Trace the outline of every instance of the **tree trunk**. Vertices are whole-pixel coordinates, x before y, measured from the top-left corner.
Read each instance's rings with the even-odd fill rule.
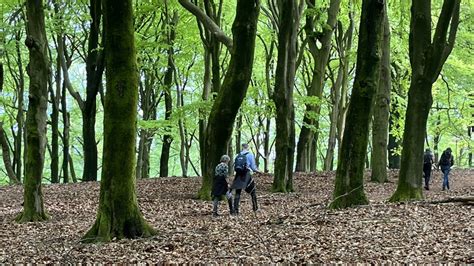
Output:
[[[399,118],[399,116],[398,112],[394,112],[392,111],[389,117],[389,130],[388,147],[387,145],[388,153],[388,165],[389,169],[399,169],[400,167],[400,155],[395,152],[397,151],[399,147],[399,143],[396,137],[393,133],[394,127],[396,127],[396,122]],[[391,109],[396,111],[397,107],[397,104],[395,103]]]
[[[102,15],[102,0],[90,0],[90,5],[91,25],[88,38],[88,52],[86,62],[87,81],[86,98],[84,102],[82,113],[83,124],[82,125],[83,142],[84,166],[82,181],[97,181],[98,160],[97,149],[97,145],[95,137],[96,107],[96,98],[100,88],[102,85],[102,78],[104,67],[104,51],[99,49],[100,24]]]
[[[337,21],[337,16],[339,12],[340,0],[331,0],[329,5],[328,14],[328,18],[325,26],[321,32],[315,32],[315,16],[311,14],[307,14],[306,21],[305,30],[308,37],[308,42],[311,54],[315,62],[311,84],[307,90],[308,96],[312,96],[321,99],[323,92],[326,68],[329,58],[332,37]],[[296,166],[295,171],[315,171],[317,166],[317,145],[319,134],[319,115],[321,108],[321,104],[307,104],[302,128],[300,134],[297,147]],[[310,0],[309,7],[314,7],[316,1]],[[310,158],[310,165],[306,165],[307,158]],[[316,47],[319,41],[321,48]]]
[[[373,115],[372,140],[371,164],[372,166],[371,181],[382,183],[386,182],[388,180],[387,173],[387,152],[389,120],[390,110],[391,77],[390,60],[390,28],[388,16],[386,15],[384,19],[384,29],[382,53],[382,60],[380,78],[378,89],[375,97],[375,101]]]
[[[409,43],[409,52],[412,69],[411,83],[408,94],[408,102],[403,139],[400,174],[397,189],[389,200],[393,202],[422,199],[422,180],[421,176],[423,164],[423,153],[424,135],[426,131],[426,124],[432,103],[432,85],[438,77],[443,65],[453,48],[459,21],[460,0],[445,0],[435,30],[433,41],[431,41],[431,1],[412,1]]]
[[[50,96],[52,104],[51,121],[51,165],[50,163],[51,171],[51,183],[59,183],[59,108],[58,99],[57,99],[60,95],[54,93],[52,88],[50,88]]]
[[[23,66],[20,47],[20,35],[17,33],[16,38],[17,41],[15,45],[18,58],[18,70],[19,68],[18,83],[17,85],[18,89],[17,95],[18,101],[18,112],[16,117],[17,127],[17,133],[14,140],[15,151],[14,155],[15,169],[17,177],[20,183],[23,175],[22,168],[22,163],[23,161],[22,154],[23,134],[25,134],[24,127],[24,88],[25,84],[24,79]],[[26,146],[25,151],[26,153]]]
[[[362,13],[360,22],[356,72],[351,99],[347,116],[347,124],[344,131],[341,150],[339,156],[336,174],[335,186],[331,208],[343,208],[355,205],[362,205],[368,203],[364,190],[363,182],[364,164],[366,156],[368,140],[368,135],[373,98],[376,92],[379,80],[381,59],[381,45],[383,37],[383,25],[385,1],[369,0],[364,0],[362,4]]]
[[[171,87],[173,83],[174,69],[173,56],[174,58],[174,51],[173,47],[176,35],[175,30],[178,20],[178,15],[177,11],[175,11],[172,18],[167,16],[167,24],[169,28],[168,37],[167,41],[169,46],[167,53],[168,53],[168,64],[164,79],[165,110],[165,120],[169,121],[171,119],[172,111],[172,102]],[[169,175],[168,171],[168,165],[170,154],[171,145],[173,140],[172,136],[169,134],[165,134],[163,137],[163,141],[160,162],[160,177],[166,177]]]
[[[0,146],[2,150],[2,152],[3,162],[8,175],[10,184],[19,184],[20,182],[17,178],[14,172],[14,170],[11,163],[10,155],[10,151],[7,138],[3,129],[3,122],[0,121]]]
[[[69,153],[69,142],[70,136],[69,138],[70,122],[70,114],[71,113],[67,112],[66,87],[67,86],[63,85],[63,89],[61,101],[62,106],[63,132],[63,138],[62,136],[63,144],[63,161],[62,165],[63,179],[63,183],[69,183],[69,175],[68,166],[70,154]]]
[[[19,222],[23,222],[40,221],[48,219],[47,215],[44,208],[41,182],[42,178],[45,157],[46,139],[47,105],[48,97],[47,84],[49,73],[49,62],[44,18],[43,1],[29,0],[26,3],[27,25],[27,35],[25,43],[28,48],[30,60],[27,69],[28,74],[30,78],[29,87],[29,100],[26,123],[26,129],[27,133],[26,138],[27,146],[25,168],[24,206],[23,211],[15,218]]]
[[[96,220],[93,226],[85,235],[82,240],[86,242],[100,242],[109,241],[113,239],[147,237],[156,234],[155,230],[150,227],[144,219],[138,207],[135,185],[135,149],[138,94],[138,77],[134,39],[132,0],[117,2],[109,0],[103,0],[104,17],[105,47],[107,52],[105,56],[107,88],[107,94],[105,98],[104,115],[104,133],[103,164],[101,180],[99,206]]]
[[[215,100],[209,117],[205,134],[204,156],[201,160],[205,159],[205,164],[203,170],[203,179],[202,186],[198,194],[199,199],[210,199],[210,195],[215,166],[219,163],[220,157],[226,152],[231,135],[236,116],[246,94],[251,77],[252,72],[257,22],[260,6],[260,0],[238,0],[236,8],[236,14],[232,28],[233,38],[234,36],[229,65],[220,91]]]
[[[276,151],[274,178],[272,186],[272,191],[277,192],[293,192],[293,168],[295,144],[295,131],[293,91],[296,70],[297,48],[297,40],[301,6],[298,6],[298,1],[289,0],[279,1],[279,9],[280,15],[279,22],[278,45],[278,56],[275,81],[275,86],[273,98],[276,108],[276,141],[275,145]]]

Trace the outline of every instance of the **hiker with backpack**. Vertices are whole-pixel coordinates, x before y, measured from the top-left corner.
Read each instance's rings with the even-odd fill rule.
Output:
[[[423,171],[423,176],[425,180],[425,187],[423,187],[427,190],[429,190],[429,182],[430,182],[432,166],[434,162],[434,158],[429,148],[428,147],[425,151],[423,158],[424,158]]]
[[[227,179],[229,171],[228,164],[230,161],[230,157],[227,155],[223,155],[220,160],[220,163],[216,166],[215,171],[215,175],[213,181],[212,195],[213,203],[213,211],[212,213],[213,217],[219,216],[218,212],[218,208],[219,202],[222,196],[225,195],[227,199],[230,212],[231,214],[233,210],[232,203],[232,194],[230,190],[226,179]]]
[[[252,176],[254,172],[259,172],[255,162],[255,158],[253,154],[249,151],[249,145],[245,143],[242,146],[242,150],[236,157],[234,163],[234,169],[236,173],[231,189],[235,190],[235,194],[232,214],[237,215],[239,214],[239,210],[240,198],[242,190],[243,189],[250,194],[252,201],[253,210],[255,213],[258,209],[256,193],[256,186],[254,180]]]
[[[449,182],[449,173],[451,169],[451,168],[454,164],[454,157],[453,157],[451,148],[447,148],[442,154],[437,166],[438,171],[440,167],[443,174],[444,174],[443,179],[443,184],[442,188],[443,192],[447,187],[448,191],[450,189]]]

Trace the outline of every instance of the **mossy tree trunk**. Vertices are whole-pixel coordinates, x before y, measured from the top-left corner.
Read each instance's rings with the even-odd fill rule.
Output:
[[[411,82],[408,94],[408,103],[405,121],[405,128],[403,138],[403,147],[401,159],[401,165],[397,189],[389,200],[393,202],[422,199],[422,180],[421,176],[423,164],[423,150],[426,124],[432,103],[432,85],[438,77],[444,63],[453,49],[459,20],[460,0],[445,0],[437,23],[435,32],[431,41],[431,29],[432,25],[431,16],[431,1],[412,1],[409,43],[409,53],[412,70]]]
[[[49,62],[44,18],[43,1],[39,0],[28,0],[26,3],[27,25],[27,35],[25,43],[29,51],[29,63],[27,69],[28,74],[30,78],[29,87],[29,101],[26,122],[26,143],[27,147],[26,154],[25,171],[24,194],[24,206],[23,211],[15,218],[19,222],[23,222],[40,221],[48,219],[47,215],[44,208],[41,182],[42,178],[45,157],[46,139],[46,132],[48,91]]]
[[[200,134],[201,156],[201,164],[203,179],[202,185],[198,193],[199,199],[210,199],[214,168],[223,154],[227,153],[234,123],[239,109],[246,94],[252,73],[257,23],[260,7],[260,0],[237,0],[236,13],[232,28],[233,39],[227,36],[220,28],[215,16],[208,12],[208,6],[205,13],[197,6],[187,0],[179,0],[180,4],[196,16],[202,26],[217,40],[229,49],[231,56],[224,80],[214,101],[208,121],[200,120]],[[205,71],[203,100],[210,87],[209,72]],[[210,68],[211,53],[205,48],[205,70]],[[218,9],[214,6],[212,8],[220,18],[221,3]]]
[[[383,36],[383,22],[385,14],[385,7],[386,1],[368,0],[364,0],[362,4],[362,11],[359,32],[356,73],[342,143],[341,151],[339,155],[333,198],[330,208],[343,208],[355,205],[361,205],[369,203],[364,192],[363,180],[364,166],[366,155],[368,140],[369,125],[373,99],[377,89],[380,74],[381,54],[382,54],[381,47]]]
[[[337,20],[337,16],[339,12],[340,0],[331,0],[328,9],[328,17],[326,23],[321,32],[316,32],[316,26],[317,20],[314,14],[308,13],[306,16],[306,22],[305,29],[311,54],[315,62],[311,84],[307,89],[307,95],[321,99],[323,91],[327,63],[329,59],[329,55],[331,48],[332,36],[336,26]],[[300,133],[297,146],[296,163],[295,171],[299,172],[316,171],[316,159],[319,123],[318,118],[321,109],[319,104],[306,104],[306,108],[302,127]],[[316,4],[314,0],[307,1],[309,8],[314,8]],[[321,45],[319,49],[317,43]]]
[[[276,107],[276,138],[275,147],[276,155],[274,167],[274,178],[272,186],[272,191],[277,192],[293,192],[293,169],[295,145],[295,116],[293,94],[296,67],[297,51],[297,40],[300,16],[303,3],[302,1],[285,0],[279,2],[279,21],[278,44],[278,57],[277,61],[274,93],[272,97]]]
[[[387,173],[387,151],[389,122],[390,108],[391,79],[390,58],[390,28],[388,16],[386,15],[384,19],[384,30],[382,52],[382,60],[380,77],[378,89],[375,98],[373,114],[372,142],[371,165],[372,169],[371,176],[371,181],[382,183],[386,182],[388,180]]]
[[[104,127],[103,166],[101,179],[100,196],[98,211],[95,223],[82,239],[86,242],[104,242],[113,239],[147,237],[156,233],[145,221],[138,207],[135,185],[135,154],[138,90],[138,76],[134,38],[132,0],[118,2],[109,0],[104,0],[103,4],[104,16],[105,48],[107,52],[105,56],[107,86],[104,110]]]
[[[169,46],[167,50],[168,59],[168,63],[166,72],[164,78],[164,84],[165,112],[165,120],[170,120],[172,113],[172,103],[173,101],[171,92],[171,88],[173,83],[173,79],[175,71],[174,66],[174,51],[173,46],[176,35],[175,30],[178,20],[178,14],[175,10],[172,16],[166,12],[165,18],[168,26],[167,39],[167,43]],[[160,161],[160,177],[167,177],[169,173],[168,172],[168,166],[170,155],[170,151],[173,138],[171,134],[165,134],[162,141],[163,141],[161,154]]]
[[[232,26],[233,40],[229,65],[219,93],[213,104],[206,128],[204,148],[205,163],[203,171],[203,181],[197,197],[203,199],[210,199],[214,168],[218,163],[221,156],[227,152],[228,146],[236,116],[246,94],[252,73],[257,23],[260,6],[260,0],[237,0],[236,15]]]

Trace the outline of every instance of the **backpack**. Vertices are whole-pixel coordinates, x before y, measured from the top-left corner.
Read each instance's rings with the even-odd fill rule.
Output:
[[[248,170],[247,159],[246,153],[239,153],[235,159],[234,164],[234,169],[238,176],[239,175],[244,175],[246,174]]]
[[[424,164],[432,164],[432,158],[430,153],[425,153],[424,156]]]

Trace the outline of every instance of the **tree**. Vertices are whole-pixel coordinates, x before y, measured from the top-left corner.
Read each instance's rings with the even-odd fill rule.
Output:
[[[41,182],[42,178],[45,158],[46,141],[47,103],[48,95],[47,86],[49,71],[49,63],[45,25],[44,20],[43,1],[39,0],[28,0],[26,4],[27,24],[27,35],[25,43],[29,51],[29,63],[27,69],[28,74],[30,78],[29,87],[29,100],[26,121],[26,140],[27,146],[25,168],[24,195],[24,206],[23,211],[15,218],[19,222],[23,222],[40,221],[48,219],[47,215],[44,208]]]
[[[286,0],[278,2],[279,21],[278,42],[278,56],[275,83],[275,88],[272,97],[275,103],[276,109],[276,141],[275,146],[276,150],[275,167],[275,173],[272,188],[273,192],[289,192],[293,191],[293,168],[295,144],[295,132],[293,90],[296,70],[297,48],[297,43],[299,22],[304,2],[300,1]]]
[[[138,207],[135,188],[135,152],[138,93],[138,77],[134,36],[132,1],[128,0],[119,2],[108,0],[103,0],[104,18],[105,48],[107,52],[105,56],[106,76],[106,93],[104,111],[104,150],[98,213],[95,223],[82,239],[87,242],[98,242],[109,241],[114,238],[133,238],[150,236],[156,233],[154,229],[150,227],[144,219]]]
[[[432,85],[437,79],[443,66],[454,46],[459,19],[460,0],[444,0],[432,41],[431,39],[431,29],[432,25],[431,16],[431,1],[412,1],[409,43],[409,53],[412,70],[410,87],[408,94],[408,101],[403,138],[403,147],[401,159],[401,165],[397,189],[389,200],[393,202],[417,199],[422,199],[422,181],[421,176],[423,161],[423,146],[428,116],[432,103]]]
[[[184,7],[197,16],[207,29],[211,29],[216,38],[217,38],[230,49],[231,58],[220,90],[213,104],[209,117],[204,138],[204,151],[201,160],[204,160],[203,177],[203,182],[198,194],[199,198],[204,199],[210,199],[210,195],[212,183],[214,168],[219,161],[221,156],[226,153],[231,135],[234,122],[239,109],[246,94],[252,73],[257,23],[260,6],[260,0],[237,0],[236,15],[232,27],[233,39],[228,38],[223,31],[205,15],[202,11],[187,0],[178,0]]]
[[[20,182],[16,176],[13,168],[11,163],[10,154],[10,150],[8,140],[5,134],[5,132],[3,128],[3,123],[4,122],[0,121],[0,147],[2,151],[2,154],[3,162],[9,178],[9,182],[12,184],[19,184]]]
[[[377,182],[382,183],[388,181],[387,172],[388,132],[389,126],[390,104],[391,82],[390,55],[390,28],[388,16],[386,14],[384,21],[382,55],[382,60],[380,78],[378,88],[375,97],[373,116],[372,139],[371,167],[372,169],[371,176],[371,180]]]
[[[356,72],[351,99],[347,116],[347,120],[337,166],[334,194],[330,208],[343,208],[355,205],[359,205],[368,203],[363,186],[363,176],[368,140],[368,135],[373,98],[377,89],[380,74],[381,54],[381,45],[383,37],[383,23],[385,12],[386,1],[368,0],[364,0],[362,4],[362,13],[360,22]]]
[[[173,100],[172,98],[171,89],[173,82],[174,72],[175,74],[174,65],[174,51],[173,47],[176,36],[176,31],[175,29],[178,22],[178,14],[176,9],[171,16],[168,11],[168,7],[164,6],[166,10],[165,15],[166,24],[168,28],[167,33],[167,43],[168,47],[167,52],[168,57],[167,60],[167,68],[164,77],[163,86],[163,90],[165,101],[165,120],[170,120],[172,113],[172,104]],[[163,141],[161,154],[160,161],[160,177],[168,177],[168,165],[170,154],[171,145],[173,138],[170,133],[163,136]]]
[[[307,89],[307,95],[321,99],[323,93],[326,70],[330,54],[332,38],[337,22],[337,16],[339,12],[340,0],[331,0],[328,8],[326,25],[322,26],[322,31],[318,32],[316,29],[317,20],[312,12],[308,12],[306,16],[306,24],[304,27],[308,40],[309,49],[315,63],[312,75],[311,85]],[[321,109],[320,104],[307,104],[304,117],[302,130],[301,129],[297,146],[296,165],[295,171],[306,171],[308,170],[315,171],[317,166],[316,161],[316,145],[319,135],[319,126],[318,117]],[[315,0],[308,0],[308,8],[315,8]]]

